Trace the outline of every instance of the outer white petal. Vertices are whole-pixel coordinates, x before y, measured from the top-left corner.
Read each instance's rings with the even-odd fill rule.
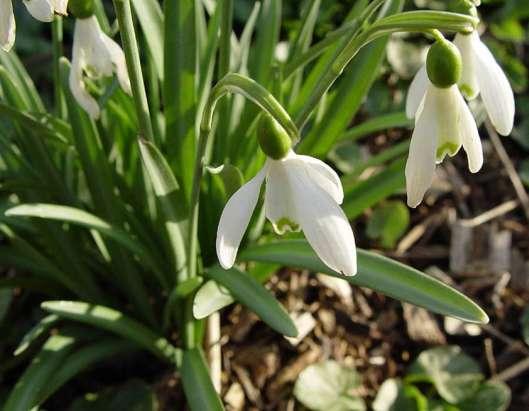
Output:
[[[310,178],[319,186],[324,190],[339,204],[342,204],[344,195],[343,188],[340,179],[336,172],[324,162],[318,159],[304,155],[296,155],[296,157],[285,164],[287,165],[293,161],[301,162],[306,168]]]
[[[294,167],[288,167],[288,172],[294,196],[294,202],[297,216],[307,240],[322,261],[330,268],[345,275],[355,275],[357,271],[355,242],[353,233],[347,218],[340,207],[331,196],[312,181],[310,176],[305,170]]]
[[[88,92],[85,87],[83,79],[84,56],[83,41],[82,32],[83,26],[79,24],[79,19],[75,26],[74,34],[73,51],[72,64],[69,77],[69,84],[71,92],[78,103],[85,111],[87,111],[91,118],[95,119],[99,118],[100,113],[100,109],[96,101]]]
[[[62,15],[67,15],[67,12],[68,0],[51,0],[52,5],[56,13]]]
[[[266,165],[259,173],[244,185],[230,197],[222,213],[217,230],[216,249],[218,258],[221,265],[224,269],[228,269],[233,266],[239,246],[248,225],[259,196],[260,188],[267,172]]]
[[[496,61],[486,45],[477,38],[474,44],[475,57],[476,61],[476,72],[483,101],[488,114],[491,121],[496,130],[503,135],[509,135],[513,126],[515,110],[514,98],[512,89],[503,71]]]
[[[459,96],[459,101],[460,121],[459,126],[463,147],[467,155],[469,170],[473,173],[479,172],[483,164],[483,154],[481,141],[475,120],[470,110],[460,94]]]
[[[132,95],[131,86],[126,64],[124,53],[120,46],[113,40],[109,37],[102,33],[102,37],[107,50],[108,54],[113,65],[118,78],[119,83],[123,89],[127,94]]]
[[[462,73],[461,78],[458,84],[463,95],[470,100],[476,98],[479,93],[479,84],[476,76],[474,50],[475,40],[476,36],[479,42],[479,37],[475,30],[470,35],[457,33],[453,42],[458,48],[461,54],[462,60]]]
[[[433,101],[429,90],[434,86],[430,86],[425,97],[424,107],[416,121],[415,128],[413,132],[405,172],[406,178],[407,198],[407,202],[410,207],[416,207],[422,200],[426,191],[431,185],[435,169],[437,141],[436,137],[437,129],[436,112],[435,101]]]
[[[24,0],[23,2],[31,15],[36,19],[45,22],[51,22],[54,17],[54,10],[52,5],[49,0]]]
[[[426,70],[426,66],[424,64],[419,70],[416,74],[411,83],[408,91],[406,103],[406,114],[408,118],[413,119],[416,115],[420,105],[425,95],[426,90],[429,83]]]
[[[3,50],[8,51],[12,48],[15,40],[16,25],[13,12],[12,4],[12,0],[0,0],[0,46]]]
[[[297,220],[293,203],[291,186],[287,173],[286,168],[283,161],[268,160],[268,171],[266,177],[265,206],[265,212],[266,216],[273,226],[275,232],[281,235],[288,231],[294,231],[298,228],[291,224],[300,225]]]
[[[100,76],[111,76],[113,72],[113,65],[104,38],[104,34],[95,16],[92,16],[85,19],[76,19],[76,25],[75,34],[79,41],[80,47],[83,51],[84,61],[84,69],[87,75],[96,78]]]

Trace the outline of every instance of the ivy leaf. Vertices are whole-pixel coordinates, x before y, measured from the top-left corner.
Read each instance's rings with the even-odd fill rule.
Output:
[[[309,409],[317,411],[364,411],[366,408],[363,400],[359,397],[351,394],[351,390],[360,386],[360,378],[354,369],[347,367],[341,365],[335,361],[330,360],[316,364],[311,365],[303,370],[300,374],[296,382],[294,389],[294,394],[297,400]]]
[[[410,218],[408,208],[400,201],[390,201],[376,208],[368,221],[366,235],[372,239],[379,239],[382,246],[386,248],[393,248],[400,237],[401,237],[408,227]]]

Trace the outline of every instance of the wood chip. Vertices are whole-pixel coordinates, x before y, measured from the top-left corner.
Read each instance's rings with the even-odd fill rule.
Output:
[[[298,331],[298,337],[284,337],[292,346],[296,346],[313,330],[316,325],[316,321],[312,315],[309,312],[305,312],[300,315],[295,314],[291,316],[296,327]]]
[[[439,328],[435,319],[429,312],[424,309],[407,303],[403,303],[403,307],[404,317],[406,321],[407,331],[411,339],[415,341],[435,345],[441,345],[446,344],[446,338]]]

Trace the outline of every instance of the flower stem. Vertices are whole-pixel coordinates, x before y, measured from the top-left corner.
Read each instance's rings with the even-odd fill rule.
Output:
[[[138,47],[133,22],[131,9],[129,0],[114,0],[114,6],[117,18],[119,24],[121,37],[126,60],[127,67],[131,83],[132,92],[137,114],[139,125],[140,135],[147,140],[154,141],[152,126],[143,77]]]
[[[54,94],[55,112],[58,117],[62,119],[66,118],[66,106],[64,96],[62,90],[62,86],[60,71],[60,59],[63,53],[63,48],[62,44],[63,38],[63,26],[62,17],[56,15],[52,23],[52,37],[53,67],[54,89]]]

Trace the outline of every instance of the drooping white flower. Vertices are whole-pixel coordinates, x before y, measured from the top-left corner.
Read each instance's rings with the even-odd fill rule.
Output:
[[[508,135],[512,130],[514,120],[515,106],[513,92],[508,80],[503,71],[486,45],[481,41],[478,33],[474,31],[469,34],[456,34],[454,42],[461,52],[463,66],[462,75],[459,85],[460,89],[467,99],[473,99],[480,93],[489,118],[495,129],[502,135]]]
[[[482,146],[475,121],[456,84],[446,88],[438,88],[429,81],[426,71],[423,67],[416,76],[411,85],[409,90],[406,108],[407,114],[415,117],[415,128],[413,132],[405,171],[407,192],[407,202],[410,207],[415,207],[421,202],[426,191],[431,185],[435,171],[436,163],[442,162],[446,155],[454,156],[462,146],[467,155],[469,169],[473,174],[481,169],[483,162]]]
[[[291,149],[286,156],[279,160],[268,159],[259,173],[234,193],[225,206],[218,226],[216,246],[218,258],[222,267],[228,269],[233,266],[239,246],[258,200],[262,183],[266,178],[265,205],[266,217],[271,221],[276,232],[282,234],[288,230],[302,230],[310,244],[322,261],[332,269],[345,275],[356,275],[356,250],[354,236],[348,220],[339,205],[343,200],[343,189],[339,178],[332,168],[321,161],[308,156],[297,155]]]
[[[12,47],[15,40],[16,25],[13,12],[12,4],[11,0],[0,0],[0,45],[4,51],[9,51]]]
[[[51,22],[56,14],[66,15],[68,0],[23,0],[23,2],[30,14],[36,19],[45,22]],[[0,45],[5,51],[9,51],[14,44],[15,38],[16,25],[13,12],[12,4],[12,0],[0,0]]]
[[[72,61],[69,82],[72,93],[80,105],[92,118],[97,119],[100,114],[100,109],[95,99],[89,94],[84,83],[83,74],[95,78],[102,76],[111,76],[115,72],[121,86],[126,93],[131,94],[131,88],[123,51],[119,45],[102,31],[95,15],[84,19],[77,19],[75,24]]]

